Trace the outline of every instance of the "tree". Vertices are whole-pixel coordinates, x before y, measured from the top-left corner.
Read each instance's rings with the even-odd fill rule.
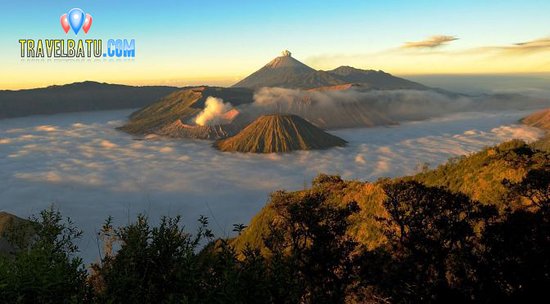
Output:
[[[185,232],[179,216],[173,218],[163,217],[158,227],[150,227],[147,217],[140,215],[135,223],[115,229],[116,238],[120,243],[120,248],[115,255],[107,255],[103,258],[102,263],[93,266],[96,278],[102,282],[94,285],[103,287],[96,291],[99,300],[103,302],[132,303],[168,303],[176,301],[193,302],[200,298],[202,289],[200,281],[202,275],[196,252],[204,239],[209,239],[213,236],[207,227],[208,223],[207,218],[201,218],[198,232],[193,236]],[[112,227],[106,226],[107,230],[112,231]]]
[[[550,211],[550,168],[542,168],[536,169],[529,170],[524,178],[520,182],[516,183],[504,179],[503,183],[509,190],[509,197],[512,199],[519,197],[525,198],[529,202],[529,207],[533,207],[539,209],[543,212],[546,213]]]
[[[90,295],[86,282],[87,273],[80,258],[76,257],[78,250],[75,241],[81,237],[82,232],[76,228],[69,218],[65,222],[59,212],[52,207],[41,212],[39,217],[32,217],[27,225],[19,225],[8,233],[7,238],[17,249],[14,256],[0,257],[0,302],[7,303],[60,303],[85,302],[90,300]]]

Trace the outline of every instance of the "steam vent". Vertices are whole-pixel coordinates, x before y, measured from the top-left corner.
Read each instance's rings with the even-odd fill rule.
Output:
[[[287,50],[283,50],[285,51],[282,51],[282,56],[289,57],[291,57],[291,52]]]

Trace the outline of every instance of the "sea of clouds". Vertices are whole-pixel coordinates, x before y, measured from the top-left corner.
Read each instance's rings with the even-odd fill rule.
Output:
[[[0,209],[26,218],[53,204],[66,216],[70,216],[85,233],[80,245],[86,262],[96,261],[98,254],[96,233],[107,216],[113,216],[116,224],[123,224],[134,219],[137,213],[146,213],[155,223],[161,215],[182,215],[188,228],[194,229],[197,218],[201,215],[209,216],[212,227],[219,236],[231,235],[232,223],[246,223],[264,206],[270,192],[280,189],[295,190],[310,184],[311,179],[319,173],[339,174],[348,179],[374,180],[380,177],[392,177],[415,173],[420,164],[428,163],[433,167],[452,157],[477,151],[484,147],[514,138],[532,141],[543,135],[539,130],[516,124],[518,120],[531,112],[519,111],[454,114],[425,121],[404,123],[399,126],[336,130],[330,132],[350,142],[348,146],[324,151],[304,151],[287,154],[264,155],[224,153],[211,148],[211,142],[196,140],[137,140],[132,136],[115,130],[132,110],[65,114],[0,120]]]

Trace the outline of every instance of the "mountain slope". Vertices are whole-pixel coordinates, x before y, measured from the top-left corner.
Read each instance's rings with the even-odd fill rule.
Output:
[[[548,151],[550,152],[550,108],[548,109],[542,110],[534,113],[522,119],[521,123],[544,130],[547,135],[531,144],[535,147],[541,150]]]
[[[530,126],[535,127],[549,131],[550,131],[550,109],[544,109],[546,110],[539,111],[532,114],[526,117],[521,120],[522,123]]]
[[[463,193],[475,200],[479,200],[483,204],[495,205],[498,209],[503,210],[508,207],[515,208],[522,208],[522,201],[510,201],[506,199],[508,191],[502,184],[503,179],[507,179],[513,182],[519,182],[529,170],[541,168],[550,169],[550,153],[537,150],[518,139],[485,149],[477,153],[452,160],[433,170],[426,171],[413,176],[390,179],[382,179],[373,183],[356,181],[343,181],[338,178],[319,177],[314,181],[313,186],[323,179],[330,185],[334,202],[343,206],[352,201],[357,203],[361,209],[360,213],[353,220],[353,224],[349,232],[361,245],[372,249],[385,242],[381,230],[382,224],[375,219],[386,216],[382,204],[386,196],[382,189],[383,184],[404,180],[413,180],[429,186],[445,187],[453,192]],[[236,238],[232,242],[237,249],[244,249],[248,245],[254,248],[262,249],[263,243],[262,239],[269,230],[269,225],[274,219],[275,213],[269,201],[264,208],[252,219],[248,227]],[[299,196],[304,191],[297,191],[290,194]]]
[[[52,86],[45,88],[13,91],[5,90],[0,92],[0,118],[9,118],[33,115],[62,113],[84,111],[90,111],[137,108],[148,105],[162,97],[177,90],[175,87],[152,86],[146,87],[139,87],[92,82],[83,82],[59,86]]]
[[[325,149],[336,146],[343,146],[347,143],[338,137],[331,135],[316,127],[300,117],[295,115],[284,115],[274,114],[259,117],[235,136],[215,142],[214,146],[222,151],[227,151],[261,153],[272,153],[289,152],[295,150]]]

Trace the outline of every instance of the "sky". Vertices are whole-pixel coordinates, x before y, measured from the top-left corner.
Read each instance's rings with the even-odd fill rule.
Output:
[[[550,1],[523,0],[401,1],[296,1],[219,1],[161,0],[142,2],[122,0],[30,0],[24,1],[0,0],[0,89],[19,89],[88,80],[139,85],[231,85],[261,67],[285,49],[290,50],[295,58],[317,69],[332,69],[342,65],[351,65],[359,68],[381,70],[398,75],[530,74],[550,74]],[[86,60],[21,59],[18,39],[76,39],[109,39],[113,38],[136,39],[136,57],[131,60],[102,59]],[[94,16],[89,34],[65,34],[60,24],[59,17],[75,6]]]

